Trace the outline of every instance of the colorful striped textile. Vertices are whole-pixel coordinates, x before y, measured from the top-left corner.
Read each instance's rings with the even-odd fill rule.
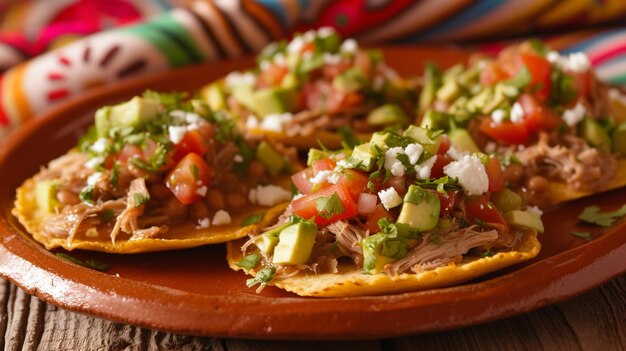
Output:
[[[294,32],[332,25],[342,34],[370,44],[391,43],[471,43],[486,51],[495,51],[504,44],[485,42],[538,33],[554,33],[547,37],[549,44],[564,52],[586,51],[601,77],[615,84],[626,84],[626,27],[620,27],[618,21],[626,15],[626,0],[424,0],[420,1],[350,0],[83,0],[50,1],[41,0],[0,0],[0,72],[4,72],[0,77],[0,137],[11,129],[51,106],[96,86],[182,66],[254,53],[273,40],[290,36]],[[581,29],[594,25],[606,25],[601,29]]]

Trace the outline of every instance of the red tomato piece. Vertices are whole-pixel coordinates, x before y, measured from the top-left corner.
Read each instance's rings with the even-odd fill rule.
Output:
[[[535,87],[540,86],[541,88],[537,90],[534,94],[542,100],[546,100],[550,96],[551,82],[550,78],[552,69],[550,62],[546,59],[538,55],[530,53],[521,53],[520,58],[531,74],[531,83],[529,87],[532,91]]]
[[[336,166],[336,162],[333,160],[329,158],[325,158],[314,162],[312,166],[313,172],[316,176],[320,171],[322,171],[326,170],[329,171],[333,170]]]
[[[312,168],[307,168],[298,172],[291,176],[291,179],[293,183],[300,192],[304,194],[308,194],[312,192],[312,188],[314,184],[309,181],[314,176]]]
[[[535,133],[541,131],[551,131],[558,127],[562,122],[561,118],[560,118],[546,107],[534,97],[528,94],[524,94],[519,97],[518,102],[521,105],[525,115],[523,124],[530,133]]]
[[[446,154],[440,155],[442,154],[438,154],[435,162],[431,170],[430,178],[440,178],[444,176],[445,175],[443,169],[444,167],[453,161],[453,159]]]
[[[489,185],[488,192],[495,192],[503,190],[505,184],[504,180],[503,173],[499,159],[496,157],[490,157],[488,162],[485,167],[489,180]]]
[[[211,179],[211,175],[210,168],[206,162],[198,155],[194,153],[189,153],[169,172],[166,178],[166,185],[182,204],[188,205],[202,198],[201,194],[198,194],[198,190],[203,186],[210,187]]]
[[[365,223],[365,227],[369,232],[370,235],[380,232],[380,228],[378,224],[379,220],[383,218],[387,218],[392,219],[392,215],[386,210],[382,204],[378,204],[375,210],[368,217]]]
[[[441,140],[437,153],[437,154],[441,155],[445,155],[447,153],[451,146],[451,143],[449,138],[447,135],[444,135],[440,136]]]
[[[482,196],[470,197],[465,198],[464,205],[467,220],[471,223],[475,223],[477,219],[487,223],[503,224],[508,233],[508,224],[500,212],[488,199],[486,195]]]
[[[194,153],[198,155],[203,155],[210,150],[208,140],[204,138],[199,131],[194,130],[188,132],[184,135],[182,139],[176,146],[174,150],[173,158],[177,161],[181,159],[190,153]]]
[[[142,158],[143,156],[143,151],[139,146],[131,144],[126,144],[120,152],[118,156],[118,160],[123,163],[127,162],[130,159],[136,157]]]
[[[292,204],[293,212],[298,215],[306,219],[314,218],[315,223],[319,225],[326,225],[341,219],[346,219],[351,218],[357,215],[356,203],[352,198],[348,190],[342,184],[338,184],[320,190],[315,193],[307,195],[293,201]],[[343,211],[328,218],[320,214],[317,208],[317,200],[323,197],[329,197],[335,194],[337,194],[343,207]]]
[[[278,86],[282,81],[284,77],[288,72],[288,68],[284,66],[273,64],[264,69],[260,71],[257,80],[257,86],[260,88],[268,88]]]
[[[369,181],[369,176],[363,172],[355,170],[350,169],[346,169],[341,172],[343,173],[339,180],[338,184],[343,184],[350,194],[352,198],[356,203],[361,193],[363,193]]]
[[[589,70],[583,73],[577,72],[568,72],[573,78],[575,90],[576,90],[578,99],[583,99],[589,97],[590,92],[591,88],[592,77],[591,70]]]
[[[527,143],[529,136],[528,130],[525,125],[506,121],[496,125],[496,124],[492,122],[491,118],[484,118],[479,127],[482,132],[493,139],[501,143],[515,145]]]
[[[501,81],[505,80],[509,78],[508,74],[503,70],[498,62],[488,62],[485,66],[481,71],[480,76],[480,81],[481,85],[486,86],[491,86],[496,84]]]
[[[455,207],[459,197],[459,191],[447,191],[445,194],[435,190],[426,189],[430,192],[434,194],[439,198],[440,204],[440,217],[444,217],[451,213],[451,212]]]

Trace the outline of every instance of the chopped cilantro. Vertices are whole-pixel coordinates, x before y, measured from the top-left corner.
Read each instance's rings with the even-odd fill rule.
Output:
[[[93,198],[94,194],[94,187],[90,185],[82,189],[79,195],[79,198],[84,202],[90,204],[94,204]]]
[[[168,146],[163,144],[159,144],[152,155],[150,157],[149,161],[147,162],[142,159],[138,157],[132,157],[129,161],[132,165],[142,170],[152,173],[158,172],[168,161]]]
[[[320,216],[328,219],[340,214],[344,212],[345,210],[344,206],[338,194],[335,191],[331,196],[325,197],[320,197],[316,199],[316,208]]]
[[[536,38],[530,38],[529,42],[531,46],[535,51],[537,53],[543,56],[547,55],[550,51],[549,47],[544,44],[540,39]]]
[[[266,284],[273,279],[274,275],[276,272],[276,268],[272,266],[273,267],[266,267],[257,272],[254,278],[247,279],[246,282],[247,287],[252,287],[258,284],[262,285]]]
[[[56,253],[56,256],[76,264],[82,266],[93,269],[99,271],[104,272],[110,269],[111,265],[95,260],[81,260],[67,254],[59,252],[60,253]]]
[[[149,199],[149,197],[147,196],[145,196],[139,193],[135,193],[134,195],[133,193],[134,207],[137,208],[145,204]]]
[[[520,90],[525,89],[531,82],[531,75],[528,69],[524,66],[523,68],[519,70],[517,74],[509,80],[503,81],[503,84],[507,85],[512,86]]]
[[[345,126],[338,128],[338,131],[343,140],[342,144],[346,144],[343,146],[347,149],[351,149],[350,150],[359,145],[362,143],[354,134],[351,129]]]
[[[441,246],[441,237],[439,235],[432,233],[429,238],[432,243],[439,246],[440,244]]]
[[[474,220],[476,223],[477,224],[481,226],[485,226],[486,224],[487,223],[483,220],[479,218],[475,218]]]
[[[571,231],[570,233],[571,235],[585,240],[590,241],[592,240],[592,236],[590,232],[585,232]]]
[[[618,219],[626,215],[626,205],[614,211],[601,212],[599,207],[594,205],[585,208],[578,217],[581,220],[587,223],[599,225],[599,226],[610,227]]]
[[[553,68],[550,78],[551,79],[550,90],[550,94],[548,100],[549,105],[554,106],[567,104],[573,100],[576,96],[576,89],[575,89],[573,77],[565,73],[561,70],[557,68]]]
[[[246,256],[243,259],[236,263],[237,266],[248,270],[255,268],[262,256],[258,253],[254,253]]]
[[[100,217],[102,221],[102,222],[107,223],[111,222],[111,221],[115,215],[114,211],[110,209],[103,209],[101,213],[100,212]]]
[[[113,166],[109,177],[109,182],[113,188],[117,190],[119,181],[119,166],[117,161],[116,161]]]
[[[249,216],[242,221],[241,226],[247,226],[258,223],[259,222],[263,219],[264,215],[263,213],[258,213],[260,214],[254,214]]]
[[[483,258],[491,257],[494,256],[494,252],[491,251],[491,249],[488,249],[481,253],[480,257]]]
[[[432,189],[437,189],[437,191],[441,193],[445,193],[449,190],[460,190],[461,188],[459,184],[457,178],[450,178],[449,176],[446,176],[436,179],[418,180],[416,184],[423,188]]]

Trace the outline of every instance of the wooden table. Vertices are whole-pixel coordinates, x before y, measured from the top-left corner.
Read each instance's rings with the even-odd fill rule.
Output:
[[[124,325],[60,309],[28,295],[7,281],[0,280],[0,333],[5,337],[0,339],[0,349],[9,350],[234,350],[411,350],[419,349],[432,350],[626,350],[626,274],[604,285],[571,300],[523,315],[489,323],[457,330],[387,340],[330,342],[312,341],[271,341],[224,339],[178,335]]]

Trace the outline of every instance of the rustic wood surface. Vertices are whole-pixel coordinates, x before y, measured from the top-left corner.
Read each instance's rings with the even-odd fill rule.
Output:
[[[179,335],[144,329],[112,322],[60,309],[28,295],[8,282],[0,279],[0,336],[0,349],[9,350],[228,350],[246,351],[251,350],[381,350],[602,350],[626,350],[626,274],[579,297],[523,315],[481,325],[450,331],[387,340],[330,342],[310,341],[270,341],[223,339]]]

